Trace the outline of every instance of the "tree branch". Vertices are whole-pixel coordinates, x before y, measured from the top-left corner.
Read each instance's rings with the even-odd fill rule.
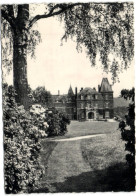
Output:
[[[15,26],[14,17],[11,16],[13,15],[9,15],[6,11],[2,9],[1,12],[2,17],[7,21],[8,21],[12,28],[14,29]],[[11,13],[11,10],[10,11]]]
[[[38,15],[35,16],[30,22],[28,28],[31,28],[34,23],[40,19],[46,18],[45,19],[53,16],[58,15],[64,12],[68,9],[70,9],[76,6],[83,5],[87,4],[85,3],[76,3],[74,4],[57,4],[52,8],[48,14]],[[59,8],[61,10],[55,11],[55,10]]]
[[[7,5],[8,15],[11,16],[12,19],[14,19],[14,14],[13,5]]]

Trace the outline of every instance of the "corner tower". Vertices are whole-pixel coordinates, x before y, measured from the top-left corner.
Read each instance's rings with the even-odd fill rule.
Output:
[[[113,92],[112,87],[109,83],[108,79],[107,78],[103,78],[101,84],[100,88],[100,92],[103,98],[103,102],[104,116],[105,119],[109,118],[113,118],[114,114],[113,113]]]
[[[66,108],[66,112],[68,115],[69,119],[74,120],[76,119],[76,101],[75,97],[76,97],[72,89],[71,85],[70,85],[67,96]]]

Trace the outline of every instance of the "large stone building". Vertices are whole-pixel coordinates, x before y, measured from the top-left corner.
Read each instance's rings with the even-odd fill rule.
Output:
[[[101,84],[102,85],[98,85],[98,90],[97,92],[95,88],[86,87],[88,88],[81,88],[80,92],[77,92],[77,88],[75,88],[75,94],[73,91],[71,85],[70,87],[67,95],[60,95],[58,92],[58,95],[53,95],[54,101],[54,105],[58,110],[63,112],[67,114],[71,120],[102,120],[109,119],[113,118],[113,93],[111,85],[109,83],[107,78],[103,78]]]

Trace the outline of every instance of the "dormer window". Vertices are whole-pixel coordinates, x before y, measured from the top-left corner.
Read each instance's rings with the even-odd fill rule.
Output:
[[[91,96],[89,95],[87,95],[87,99],[90,100]]]

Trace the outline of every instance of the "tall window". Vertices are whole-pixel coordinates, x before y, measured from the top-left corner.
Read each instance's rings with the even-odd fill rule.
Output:
[[[84,100],[84,96],[82,94],[81,96],[81,100]]]
[[[106,108],[108,108],[108,102],[104,103],[106,104]]]
[[[81,109],[85,108],[84,107],[84,104],[82,102],[81,104]]]
[[[98,103],[97,102],[95,106],[96,106],[97,109],[98,107]]]
[[[83,111],[81,115],[82,117],[83,119],[84,117],[84,113]]]
[[[108,95],[106,93],[105,98],[107,101],[108,99]]]
[[[98,95],[95,95],[95,99],[98,99]]]
[[[109,118],[109,111],[106,111],[105,114],[105,118]]]
[[[90,108],[91,106],[91,104],[89,103],[87,103],[87,107]]]
[[[93,108],[93,103],[91,103],[91,108]]]

